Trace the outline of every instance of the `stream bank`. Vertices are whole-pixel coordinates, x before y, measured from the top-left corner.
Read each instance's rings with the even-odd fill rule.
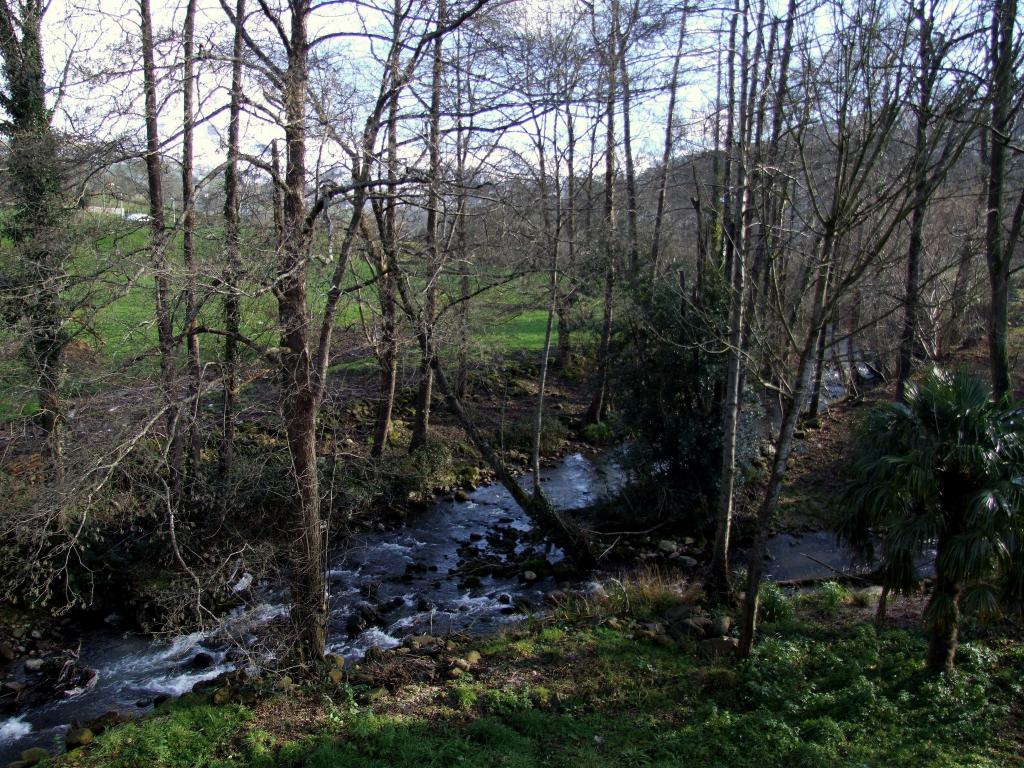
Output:
[[[393,649],[411,634],[488,636],[542,608],[551,592],[586,588],[587,579],[573,578],[562,564],[562,553],[535,530],[527,516],[500,485],[490,485],[434,503],[394,531],[369,531],[355,535],[331,561],[328,573],[330,604],[328,650],[352,661],[372,648]],[[260,631],[287,614],[287,594],[263,585],[248,587],[246,605],[232,612],[218,628],[163,640],[106,629],[83,635],[77,657],[81,666],[97,671],[94,678],[63,696],[0,721],[0,765],[30,747],[59,748],[70,725],[117,713],[131,717],[149,712],[154,705],[246,663],[248,655],[265,656]],[[543,486],[552,503],[565,510],[585,508],[622,483],[622,474],[612,459],[572,454],[542,473]],[[797,538],[785,534],[772,539],[769,575],[778,580],[830,576],[830,568],[848,568],[849,553],[836,546],[830,533]],[[661,540],[645,560],[665,559],[684,569],[698,565],[679,542]],[[31,683],[34,674],[21,660],[14,671],[16,679]]]

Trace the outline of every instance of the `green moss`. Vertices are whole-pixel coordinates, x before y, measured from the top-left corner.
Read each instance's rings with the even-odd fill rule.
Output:
[[[102,766],[106,768],[172,768],[215,764],[215,756],[224,750],[230,738],[240,732],[250,716],[250,711],[241,705],[231,704],[215,707],[196,697],[188,697],[161,710],[154,716],[115,728],[103,734],[88,751],[78,751],[61,759],[58,764],[68,766]],[[255,745],[265,744],[265,737],[254,731],[250,741]]]

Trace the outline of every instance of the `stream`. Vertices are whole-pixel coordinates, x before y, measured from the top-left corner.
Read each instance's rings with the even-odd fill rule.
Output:
[[[498,552],[487,539],[515,541],[502,550],[520,557],[528,549],[556,564],[563,554],[549,542],[532,535],[532,523],[501,485],[495,484],[469,492],[466,502],[445,499],[417,514],[398,530],[357,533],[332,560],[328,573],[330,604],[328,648],[350,659],[361,657],[369,647],[394,648],[407,634],[460,632],[485,634],[523,618],[523,611],[541,605],[545,594],[557,586],[553,576],[526,582],[519,575],[483,576],[471,583],[451,574],[469,542],[488,555]],[[0,721],[0,765],[17,758],[22,750],[35,746],[61,751],[64,734],[72,721],[88,721],[111,711],[144,714],[156,700],[186,694],[196,683],[216,677],[240,664],[239,647],[258,649],[260,627],[287,614],[287,596],[282,590],[253,589],[247,605],[229,615],[219,628],[165,640],[107,629],[82,636],[79,662],[98,671],[93,685]],[[623,482],[622,473],[609,458],[590,459],[576,452],[542,473],[543,487],[554,504],[563,509],[584,508]],[[771,539],[768,576],[777,580],[824,577],[850,566],[849,553],[836,546],[832,534],[812,534],[799,538],[784,534]],[[25,676],[24,661],[18,661],[15,676]],[[365,626],[363,617],[372,603],[374,615]]]

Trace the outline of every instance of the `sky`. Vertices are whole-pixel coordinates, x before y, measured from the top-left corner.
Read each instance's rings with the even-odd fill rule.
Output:
[[[139,16],[137,0],[52,0],[43,26],[48,76],[54,87],[54,100],[58,105],[55,122],[70,133],[91,135],[102,141],[122,135],[139,147],[143,136],[140,63],[137,59]],[[212,114],[196,131],[196,164],[200,170],[213,168],[223,161],[226,138],[226,105],[230,74],[224,61],[200,65],[197,98],[201,113]],[[684,63],[677,110],[682,125],[693,119],[695,128],[684,134],[682,149],[705,142],[703,111],[714,96],[714,75],[709,71],[717,57],[717,50],[692,50]],[[661,157],[667,94],[639,94],[633,112],[633,137],[638,166],[645,167]],[[349,38],[326,48],[339,65],[343,87],[328,92],[341,92],[352,84],[372,84],[379,70],[366,41]],[[316,16],[309,32],[314,36],[328,30],[358,32],[365,22],[373,23],[364,5],[347,2],[330,4]],[[211,50],[215,41],[223,45],[230,37],[231,29],[218,0],[197,0],[197,42],[200,49]],[[183,4],[151,0],[157,36],[165,35],[158,66],[174,62],[181,51],[165,38],[167,33],[179,31],[184,13]],[[166,154],[172,161],[180,151],[173,135],[181,126],[181,104],[169,83],[162,91],[161,135],[169,138]],[[257,152],[281,132],[275,125],[247,118],[242,130],[248,151]],[[665,83],[675,42],[674,30],[664,40],[664,49],[651,51],[651,60],[643,62],[641,70],[658,72]],[[713,14],[690,20],[688,40],[695,49],[708,39],[706,27],[719,21]],[[541,0],[516,0],[527,11],[519,15],[523,24],[539,23],[544,11],[551,8]],[[259,86],[250,77],[246,92],[258,97]],[[311,153],[311,164],[317,161],[315,148]]]

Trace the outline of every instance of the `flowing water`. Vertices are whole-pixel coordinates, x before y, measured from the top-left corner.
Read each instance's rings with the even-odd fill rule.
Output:
[[[545,593],[556,586],[551,577],[525,583],[518,575],[481,577],[479,585],[469,587],[449,571],[454,569],[467,542],[489,553],[488,536],[531,532],[532,523],[500,484],[474,490],[465,502],[439,501],[395,531],[358,533],[331,562],[329,572],[330,612],[328,646],[349,658],[360,657],[370,646],[394,647],[408,634],[460,632],[488,633],[522,617],[518,605],[540,606]],[[0,722],[0,765],[16,758],[22,750],[35,745],[57,750],[70,723],[92,719],[112,710],[140,714],[151,709],[154,698],[184,694],[198,682],[214,678],[239,664],[238,647],[257,648],[261,626],[288,613],[285,592],[257,588],[249,605],[230,615],[216,631],[198,632],[162,642],[143,635],[105,630],[86,635],[81,639],[80,663],[98,671],[93,685]],[[771,540],[768,576],[778,580],[827,577],[850,566],[849,553],[836,546],[830,534],[813,534],[798,538],[784,534]],[[622,474],[612,462],[573,454],[542,474],[543,487],[554,504],[565,509],[586,507],[622,482]],[[514,547],[519,554],[527,545],[539,550],[550,562],[558,562],[562,553],[548,542],[524,543],[529,537],[519,537]],[[369,597],[378,615],[366,629],[351,624]]]
[[[532,523],[501,485],[491,485],[472,491],[465,502],[439,501],[395,531],[358,533],[333,559],[328,572],[330,603],[328,648],[351,659],[362,655],[370,646],[393,647],[407,634],[461,632],[485,633],[523,617],[515,605],[540,605],[545,593],[556,586],[550,577],[525,584],[518,576],[480,578],[480,585],[467,588],[447,572],[456,567],[460,548],[472,539],[481,550],[489,549],[485,537],[506,531],[529,532]],[[182,695],[198,682],[213,678],[238,665],[237,644],[253,646],[261,625],[288,613],[285,593],[263,589],[260,599],[231,615],[217,631],[198,632],[162,642],[140,634],[98,631],[82,637],[79,662],[98,671],[95,682],[87,689],[0,721],[0,766],[16,757],[30,746],[58,747],[71,721],[86,721],[113,710],[138,714],[151,708],[154,697]],[[622,475],[609,463],[574,454],[542,473],[543,488],[555,505],[568,509],[590,505]],[[367,595],[381,618],[365,629],[351,626],[353,616],[367,605]],[[538,549],[551,563],[563,557],[558,549],[544,542],[528,545],[521,538],[515,548],[520,554],[527,545]]]

